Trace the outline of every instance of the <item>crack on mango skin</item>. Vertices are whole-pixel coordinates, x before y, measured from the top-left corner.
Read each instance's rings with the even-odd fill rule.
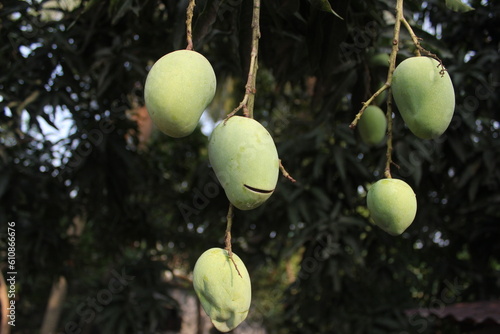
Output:
[[[251,191],[258,193],[267,194],[269,194],[275,191],[273,190],[275,189],[271,190],[260,189],[258,188],[252,187],[246,184],[243,186]]]
[[[258,122],[250,118],[239,116],[233,116],[224,123],[220,123],[213,131],[209,139],[208,150],[209,161],[229,200],[235,207],[241,210],[251,210],[261,205],[273,194],[277,184],[279,173],[279,158],[275,143],[268,131]]]

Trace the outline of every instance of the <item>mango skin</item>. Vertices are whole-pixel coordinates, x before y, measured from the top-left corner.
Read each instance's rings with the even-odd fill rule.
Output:
[[[381,143],[385,139],[387,128],[387,121],[386,117],[384,113],[378,106],[371,105],[366,108],[361,117],[358,123],[358,128],[361,138],[363,142],[370,146],[375,146]]]
[[[193,280],[194,288],[203,308],[210,318],[215,327],[222,332],[227,332],[235,328],[246,319],[249,311],[251,300],[251,281],[247,270],[241,259],[234,253],[231,254],[241,275],[240,277],[226,250],[219,248],[211,248],[203,253],[196,262],[193,273]]]
[[[145,105],[154,123],[161,131],[169,136],[176,138],[184,137],[192,133],[196,127],[203,112],[213,99],[216,89],[216,77],[210,62],[202,55],[194,51],[186,50],[179,50],[167,54],[157,60],[147,75],[144,90]]]
[[[225,122],[220,122],[213,131],[209,139],[208,150],[209,161],[229,200],[235,207],[241,210],[251,210],[263,204],[273,193],[276,186],[279,174],[279,162],[278,153],[274,142],[268,131],[258,122],[251,118],[239,116],[232,116]]]
[[[441,67],[438,68],[439,63],[437,60],[427,57],[421,56],[408,58],[401,62],[396,68],[393,74],[392,89],[392,93],[396,104],[404,121],[413,134],[422,139],[431,139],[436,138],[443,134],[448,127],[452,119],[455,107],[455,97],[454,88],[448,72],[445,71],[442,77],[440,73]]]
[[[417,206],[416,196],[412,188],[405,182],[399,179],[387,178],[376,181],[369,189],[367,196],[367,206],[371,216],[376,225],[388,233],[394,236],[402,234],[411,224],[416,216]]]

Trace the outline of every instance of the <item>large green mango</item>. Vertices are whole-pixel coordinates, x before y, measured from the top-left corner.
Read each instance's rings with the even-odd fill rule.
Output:
[[[455,99],[454,88],[449,75],[445,70],[441,73],[441,68],[438,61],[432,58],[422,56],[407,58],[396,67],[393,75],[392,88],[393,97],[405,123],[412,132],[418,137],[425,139],[437,138],[447,129],[451,121],[455,107]]]
[[[370,105],[364,111],[358,123],[358,128],[362,141],[368,145],[373,146],[380,144],[384,139],[386,135],[387,127],[387,122],[386,117],[384,113],[378,106]]]
[[[255,208],[264,203],[272,194],[276,186],[279,174],[279,159],[275,144],[269,132],[258,122],[251,118],[239,116],[232,116],[225,122],[221,121],[213,131],[209,139],[208,152],[210,163],[230,202],[240,210],[249,210]]]
[[[416,215],[417,205],[416,196],[411,187],[405,182],[399,179],[387,178],[376,181],[369,189],[367,196],[367,206],[371,216],[376,225],[388,233],[395,236],[403,233],[412,223]]]
[[[179,50],[167,54],[157,60],[147,75],[144,89],[145,105],[155,125],[164,133],[175,138],[185,137],[193,132],[196,127],[203,112],[214,97],[216,89],[216,77],[212,66],[204,56],[194,51],[186,50]]]
[[[215,327],[222,332],[227,332],[235,328],[246,319],[249,311],[251,300],[251,284],[249,274],[242,260],[234,253],[232,253],[233,263],[230,258],[226,250],[219,248],[211,248],[203,253],[196,262],[193,273],[193,280],[194,288],[203,308],[210,318]]]

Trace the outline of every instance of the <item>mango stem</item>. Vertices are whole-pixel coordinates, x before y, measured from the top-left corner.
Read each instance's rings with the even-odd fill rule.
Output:
[[[393,163],[392,158],[392,152],[393,148],[392,143],[393,136],[392,101],[392,87],[391,89],[393,75],[396,65],[396,59],[399,48],[399,44],[401,23],[404,18],[403,15],[403,0],[397,0],[395,11],[396,15],[391,52],[389,60],[389,66],[386,83],[383,85],[388,87],[386,116],[388,125],[387,130],[387,141],[386,160],[386,164],[384,172],[384,176],[387,178],[392,178],[390,168]]]
[[[190,0],[187,8],[186,15],[186,33],[187,45],[186,50],[194,50],[194,48],[192,38],[192,22],[194,11],[195,4],[195,0]]]
[[[281,171],[283,176],[292,182],[295,183],[296,181],[286,170],[283,165],[281,159],[279,161],[279,167]]]
[[[227,252],[230,259],[234,265],[237,272],[240,277],[242,277],[242,276],[233,258],[232,248],[231,243],[231,230],[233,218],[234,217],[233,210],[233,206],[230,202],[227,217],[227,222],[224,240],[225,244],[225,249]]]
[[[258,67],[258,58],[259,40],[261,36],[260,29],[260,0],[254,0],[253,5],[253,14],[251,26],[252,30],[252,39],[249,68],[247,80],[245,87],[245,94],[240,104],[230,113],[228,115],[225,120],[226,121],[240,110],[243,109],[243,112],[246,117],[253,118],[254,103],[256,90],[256,79]]]

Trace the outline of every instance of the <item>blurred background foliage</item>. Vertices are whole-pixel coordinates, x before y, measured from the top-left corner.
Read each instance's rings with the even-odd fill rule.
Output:
[[[442,0],[405,1],[405,15],[426,48],[440,57],[449,71],[456,91],[456,111],[448,131],[437,140],[423,141],[410,134],[397,112],[394,116],[393,176],[406,180],[417,193],[418,209],[415,221],[401,237],[392,237],[371,224],[365,205],[366,187],[383,176],[386,146],[367,147],[349,125],[362,104],[387,78],[387,55],[391,48],[395,0],[329,1],[333,10],[344,19],[318,9],[317,4],[325,1],[278,0],[261,2],[261,32],[255,116],[273,135],[284,165],[297,182],[292,183],[282,177],[273,196],[263,206],[249,212],[236,211],[233,229],[233,250],[244,260],[252,277],[254,297],[248,323],[265,327],[268,333],[432,333],[433,321],[416,323],[404,310],[434,307],[436,299],[447,304],[460,301],[493,300],[500,296],[500,112],[500,3],[490,0],[471,0],[472,12],[451,11]],[[189,138],[172,139],[148,127],[143,105],[143,84],[150,66],[165,53],[185,47],[185,0],[65,0],[2,1],[0,5],[0,222],[4,236],[7,221],[16,221],[17,249],[17,321],[14,333],[32,333],[41,328],[52,286],[62,277],[67,281],[67,291],[55,329],[62,333],[73,320],[86,333],[157,333],[179,329],[180,305],[170,292],[179,288],[193,294],[189,275],[199,254],[211,247],[222,247],[228,202],[207,161],[207,136],[215,123],[237,106],[243,95],[249,58],[252,0],[197,0],[194,16],[194,47],[211,61],[218,78],[217,94],[199,127]],[[81,305],[107,287],[114,271],[134,277],[121,293],[91,317]],[[403,28],[398,62],[412,55],[414,47]],[[1,237],[2,260],[6,259],[6,241]],[[384,97],[376,102],[385,110]]]

